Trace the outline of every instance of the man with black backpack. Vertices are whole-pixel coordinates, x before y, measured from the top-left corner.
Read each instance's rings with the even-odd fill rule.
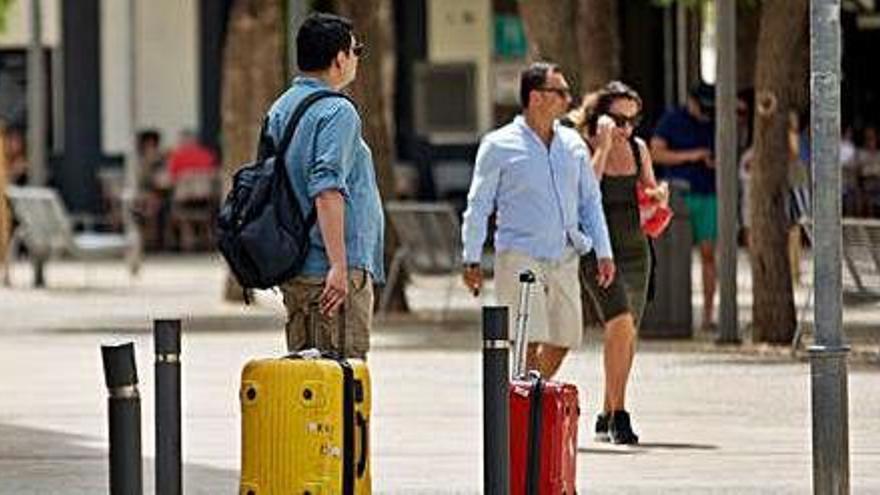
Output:
[[[297,35],[297,60],[302,76],[295,78],[292,85],[269,109],[264,133],[273,143],[284,143],[285,133],[292,132],[288,146],[282,152],[287,174],[296,202],[306,221],[308,242],[301,268],[295,276],[279,284],[288,314],[286,329],[288,350],[293,352],[316,344],[327,350],[334,349],[349,357],[365,358],[368,348],[373,306],[373,283],[384,280],[383,256],[384,218],[370,149],[362,137],[360,118],[353,103],[339,91],[354,81],[359,60],[364,48],[355,38],[351,21],[334,15],[314,14],[305,20]],[[335,333],[339,316],[345,318],[345,340]],[[287,127],[297,112],[300,118],[293,131]],[[346,342],[345,349],[339,349],[340,340]]]

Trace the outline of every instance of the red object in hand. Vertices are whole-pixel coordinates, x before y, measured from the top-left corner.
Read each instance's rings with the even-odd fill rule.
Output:
[[[667,204],[663,204],[648,196],[643,185],[639,184],[637,188],[637,197],[639,209],[641,227],[644,233],[650,237],[656,239],[666,230],[673,216],[673,212]]]

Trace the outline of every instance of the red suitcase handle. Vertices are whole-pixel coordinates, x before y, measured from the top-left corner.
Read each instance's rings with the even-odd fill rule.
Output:
[[[528,327],[529,307],[531,287],[536,281],[536,277],[533,271],[526,269],[519,273],[520,289],[520,299],[517,316],[514,343],[514,356],[513,379],[527,379],[528,373],[526,360],[528,340]]]

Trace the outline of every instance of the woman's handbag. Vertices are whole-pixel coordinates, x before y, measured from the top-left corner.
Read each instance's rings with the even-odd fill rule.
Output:
[[[653,239],[658,238],[667,228],[673,216],[673,212],[666,202],[660,202],[652,198],[647,194],[643,185],[640,182],[637,187],[637,198],[638,202],[641,228],[646,235]]]

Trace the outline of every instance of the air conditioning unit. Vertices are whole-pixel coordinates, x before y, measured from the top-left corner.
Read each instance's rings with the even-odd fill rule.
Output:
[[[415,134],[434,144],[458,144],[475,142],[478,138],[477,97],[477,72],[476,65],[472,63],[417,63],[414,67],[414,81],[413,102]]]

